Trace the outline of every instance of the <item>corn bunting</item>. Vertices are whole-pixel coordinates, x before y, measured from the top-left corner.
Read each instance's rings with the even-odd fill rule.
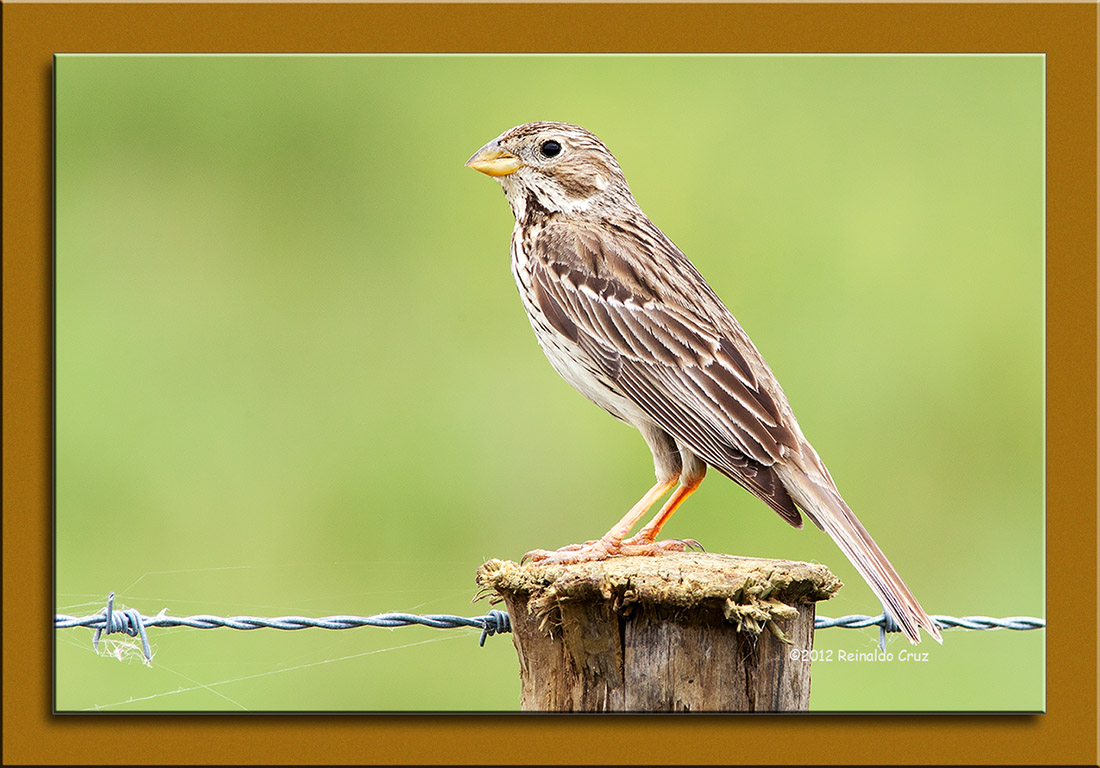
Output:
[[[939,642],[940,632],[839,493],[823,462],[803,435],[782,388],[749,337],[686,256],[642,213],[615,158],[597,136],[576,125],[539,121],[512,128],[480,148],[466,164],[500,182],[516,220],[510,247],[512,270],[535,335],[554,369],[585,397],[640,431],[653,455],[657,482],[601,539],[552,551],[536,550],[525,555],[537,562],[574,563],[621,555],[653,555],[697,544],[690,540],[656,541],[657,534],[669,517],[699,485],[710,465],[765,502],[792,526],[802,527],[801,512],[828,534],[856,567],[908,640],[918,643],[920,626]],[[639,520],[670,490],[672,495],[638,534],[626,537]]]

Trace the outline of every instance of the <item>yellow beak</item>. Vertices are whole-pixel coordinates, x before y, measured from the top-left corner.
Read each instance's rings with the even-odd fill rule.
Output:
[[[498,177],[508,175],[515,172],[523,165],[519,157],[501,148],[495,139],[482,147],[466,162],[466,166],[492,177]]]

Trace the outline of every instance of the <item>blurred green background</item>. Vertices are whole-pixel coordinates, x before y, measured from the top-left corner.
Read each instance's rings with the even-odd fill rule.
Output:
[[[498,185],[462,165],[479,146],[517,123],[546,119],[576,122],[598,133],[616,154],[644,211],[691,257],[766,356],[843,493],[931,614],[1044,615],[1043,418],[1043,57],[1035,56],[66,56],[56,59],[56,610],[76,616],[96,612],[112,590],[122,606],[177,615],[368,615],[389,611],[482,615],[492,606],[472,603],[475,569],[484,561],[601,535],[652,482],[652,463],[641,437],[574,393],[545,362],[521,308],[507,263],[512,217]],[[86,628],[56,632],[56,706],[60,710],[515,710],[519,700],[518,664],[509,637],[477,645],[478,631],[411,628],[325,632],[152,630],[153,668],[111,640],[123,663],[93,651]],[[1044,632],[955,632],[921,662],[815,662],[811,706],[817,710],[1041,710],[1044,706]],[[714,473],[665,529],[670,537],[696,537],[712,551],[826,562],[847,585],[821,614],[878,613],[878,603],[833,543],[812,525],[798,532],[730,481]],[[817,633],[818,650],[874,650],[877,632],[834,629]],[[901,636],[890,636],[890,652],[910,648]]]

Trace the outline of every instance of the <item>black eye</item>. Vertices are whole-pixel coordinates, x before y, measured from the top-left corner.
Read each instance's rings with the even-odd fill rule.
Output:
[[[552,140],[548,140],[541,145],[540,150],[543,155],[547,157],[553,157],[559,154],[562,148],[559,142]]]

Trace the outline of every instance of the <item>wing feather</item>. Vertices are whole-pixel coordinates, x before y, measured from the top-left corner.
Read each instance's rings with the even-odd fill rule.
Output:
[[[653,293],[635,269],[623,270],[621,254],[606,246],[596,230],[551,222],[535,242],[531,271],[536,301],[554,327],[578,344],[633,402],[666,431],[709,463],[764,500],[792,525],[801,526],[801,516],[772,466],[782,458],[784,450],[797,446],[797,438],[767,385],[775,380],[747,337],[708,287],[704,294],[717,302],[727,328],[685,301],[670,301]]]
[[[773,466],[753,460],[714,432],[709,424],[680,408],[673,402],[661,396],[647,376],[640,375],[638,363],[622,364],[617,382],[624,393],[637,403],[664,429],[683,444],[687,445],[705,461],[764,501],[791,525],[797,528],[802,528],[801,515]]]

